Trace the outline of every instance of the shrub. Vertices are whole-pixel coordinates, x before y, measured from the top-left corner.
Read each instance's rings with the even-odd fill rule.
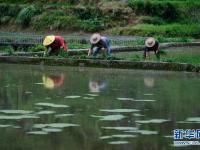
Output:
[[[8,16],[12,17],[16,17],[19,12],[21,9],[22,8],[18,5],[14,5],[6,4],[2,3],[1,5],[0,3],[0,17]]]
[[[29,25],[30,22],[32,18],[38,11],[34,6],[30,6],[26,7],[20,11],[17,17],[17,21],[16,19],[17,23],[18,23],[24,27]]]
[[[77,6],[78,7],[74,7],[72,10],[74,15],[78,17],[79,19],[86,20],[95,18],[100,17],[102,16],[102,12],[96,7],[91,7]]]
[[[104,25],[103,21],[97,18],[93,19],[92,19],[81,21],[82,22],[81,26],[81,30],[82,29],[85,31],[92,32],[96,32],[104,29]]]
[[[12,46],[0,46],[0,52],[3,52],[8,54],[9,55],[13,55],[14,53],[14,48],[13,50]]]
[[[110,20],[119,20],[119,18],[123,19],[124,20],[128,20],[133,16],[133,12],[131,8],[125,3],[121,1],[105,1],[107,2],[102,1],[99,5],[99,9],[101,10],[103,15],[105,16],[109,16]]]
[[[142,0],[129,0],[129,6],[133,9],[136,14],[144,15],[148,15],[161,17],[165,20],[169,21],[173,21],[177,20],[180,16],[180,12],[175,3],[169,2],[150,1]]]
[[[12,19],[11,18],[10,16],[5,16],[0,18],[0,24],[2,25],[6,25],[4,24],[10,23],[8,22]]]
[[[31,23],[32,24],[34,29],[37,30],[45,29],[48,30],[65,30],[63,29],[70,30],[77,29],[79,25],[79,20],[74,16],[63,16],[51,15],[48,13],[43,13],[42,15],[35,17]]]

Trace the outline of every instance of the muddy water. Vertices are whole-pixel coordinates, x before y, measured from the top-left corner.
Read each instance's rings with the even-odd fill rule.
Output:
[[[101,150],[105,149],[130,150],[135,149],[141,150],[146,149],[150,150],[173,149],[173,129],[196,129],[200,128],[199,107],[200,93],[200,75],[194,73],[129,70],[107,69],[83,68],[36,66],[0,64],[0,134],[0,149],[5,150],[37,150],[41,149],[46,150],[88,150],[97,149]],[[185,147],[189,149],[194,147]]]

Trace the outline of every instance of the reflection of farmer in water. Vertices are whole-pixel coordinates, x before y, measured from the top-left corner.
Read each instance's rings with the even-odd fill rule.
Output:
[[[59,86],[63,85],[64,81],[65,78],[63,74],[59,75],[54,75],[46,76],[48,75],[43,75],[42,78],[44,85],[44,87],[49,89],[53,89],[57,87],[61,87]]]
[[[154,78],[152,77],[144,77],[144,82],[145,86],[150,88],[153,87],[154,87]]]
[[[107,85],[107,82],[104,80],[90,80],[89,82],[89,86],[90,92],[97,92],[95,93],[100,92],[101,92],[101,90],[105,89]]]

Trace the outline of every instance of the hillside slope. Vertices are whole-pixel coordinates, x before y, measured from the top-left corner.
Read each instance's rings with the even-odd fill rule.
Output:
[[[110,1],[104,0],[76,0],[78,1],[70,0],[35,0],[34,3],[30,0],[17,0],[19,1],[11,0],[0,0],[0,29],[6,31],[44,32],[58,32],[67,33],[78,32],[82,33],[93,32],[103,32],[107,34],[122,35],[158,36],[176,37],[191,37],[200,38],[200,0],[121,0]]]

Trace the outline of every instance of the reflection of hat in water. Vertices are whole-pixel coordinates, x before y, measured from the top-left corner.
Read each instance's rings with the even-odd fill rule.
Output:
[[[61,86],[64,82],[64,76],[63,75],[59,76],[49,76],[43,75],[42,79],[45,87],[49,89],[53,89],[53,88]]]
[[[155,40],[153,37],[149,37],[151,38],[146,39],[145,44],[145,46],[149,47],[153,47],[154,46],[156,41]]]
[[[45,87],[49,89],[53,89],[54,87],[54,83],[52,79],[47,77],[48,76],[45,76],[43,75],[42,79]]]
[[[101,35],[97,33],[96,33],[92,35],[90,39],[91,44],[96,44],[100,41],[101,37]]]
[[[97,81],[91,81],[90,80],[89,85],[90,92],[98,93],[99,92],[106,87],[106,82],[105,81],[101,82]]]
[[[89,82],[90,93],[91,92],[97,93],[100,92],[100,88],[97,82]]]
[[[43,45],[46,46],[50,45],[51,44],[55,41],[55,36],[51,35],[52,36],[46,36],[43,42]]]
[[[150,77],[146,77],[145,76],[144,81],[145,86],[150,87],[154,87],[154,78]]]

